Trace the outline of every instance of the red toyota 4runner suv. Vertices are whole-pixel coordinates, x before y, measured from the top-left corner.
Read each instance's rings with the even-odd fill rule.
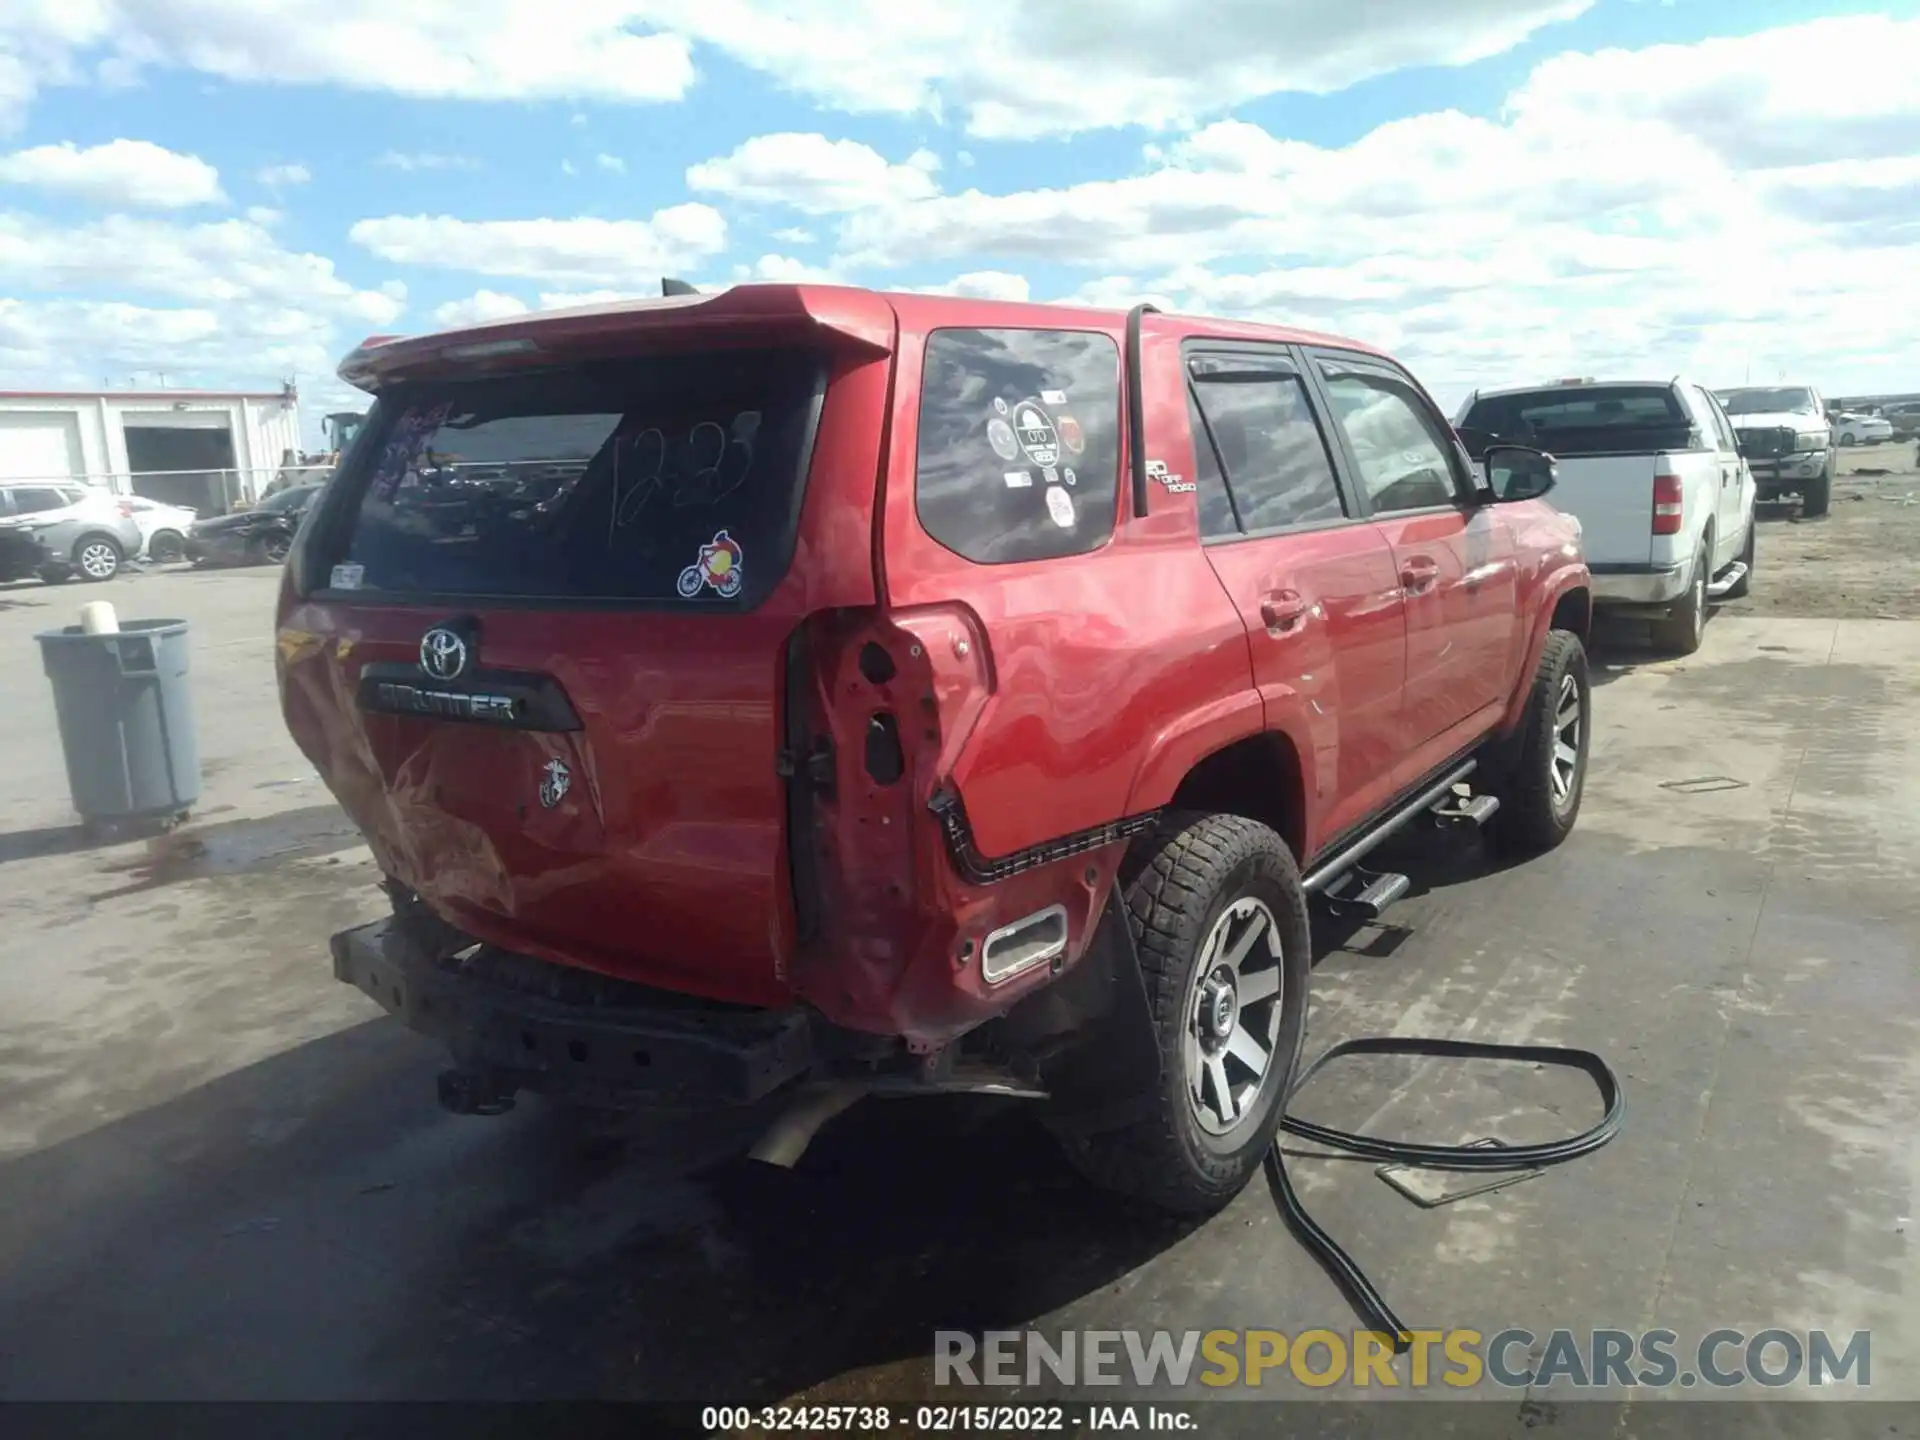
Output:
[[[335,972],[452,1052],[440,1098],[456,1112],[497,1113],[522,1089],[595,1110],[777,1104],[819,1117],[847,1094],[971,1090],[1033,1097],[1087,1174],[1169,1208],[1205,1212],[1233,1197],[1273,1138],[1308,1007],[1309,901],[1373,916],[1408,880],[1360,866],[1374,845],[1413,820],[1478,826],[1521,849],[1555,846],[1575,823],[1589,748],[1588,579],[1574,523],[1543,504],[1552,457],[1496,446],[1478,473],[1426,392],[1390,358],[1348,340],[1218,320],[792,286],[755,286],[520,319],[360,347],[340,373],[377,397],[372,417],[294,543],[278,608],[278,678],[290,731],[367,838],[393,897],[393,918],[333,937]]]

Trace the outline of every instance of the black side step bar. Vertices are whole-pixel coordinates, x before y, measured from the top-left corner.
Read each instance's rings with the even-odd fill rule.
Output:
[[[1336,912],[1376,919],[1383,910],[1404,895],[1410,884],[1405,876],[1362,870],[1358,864],[1373,850],[1425,813],[1441,809],[1445,818],[1483,822],[1498,807],[1486,804],[1492,797],[1477,797],[1462,808],[1450,792],[1477,769],[1477,760],[1467,759],[1447,770],[1307,873],[1302,882],[1307,894],[1321,896]],[[1450,798],[1456,808],[1448,815]]]

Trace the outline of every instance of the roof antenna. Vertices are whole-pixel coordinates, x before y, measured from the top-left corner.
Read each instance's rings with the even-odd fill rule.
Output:
[[[661,282],[661,292],[663,297],[671,297],[699,294],[697,288],[691,284],[682,280],[671,278],[663,278]]]

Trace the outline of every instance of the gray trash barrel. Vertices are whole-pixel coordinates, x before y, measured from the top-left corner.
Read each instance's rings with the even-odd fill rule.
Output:
[[[161,819],[185,813],[199,798],[200,768],[189,674],[188,624],[178,620],[127,621],[117,633],[87,634],[79,625],[37,634],[45,670],[51,680],[72,800],[82,819],[90,823]]]

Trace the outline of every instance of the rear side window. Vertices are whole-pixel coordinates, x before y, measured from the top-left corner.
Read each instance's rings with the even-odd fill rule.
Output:
[[[598,599],[696,605],[754,604],[778,583],[791,559],[821,371],[819,360],[800,353],[724,352],[560,368],[526,375],[425,384],[383,399],[369,422],[374,430],[340,483],[359,497],[332,584],[405,595]],[[319,487],[307,487],[268,501],[298,509]]]
[[[1224,495],[1232,510],[1225,516],[1205,501],[1212,484],[1203,486],[1201,513],[1202,533],[1211,536],[1240,532],[1258,532],[1343,518],[1345,514],[1327,447],[1298,376],[1276,372],[1269,376],[1235,375],[1232,379],[1197,376],[1193,391],[1204,423],[1196,437],[1203,481],[1218,464],[1225,477]]]
[[[70,497],[54,487],[19,487],[12,490],[13,508],[15,513],[23,514],[44,513],[64,508],[77,502],[79,498],[77,494]]]
[[[1086,332],[1027,329],[943,329],[928,338],[921,395],[915,505],[923,528],[938,542],[970,561],[993,564],[1056,558],[1092,551],[1108,541],[1114,525],[1119,459],[1119,351],[1110,336]]]

